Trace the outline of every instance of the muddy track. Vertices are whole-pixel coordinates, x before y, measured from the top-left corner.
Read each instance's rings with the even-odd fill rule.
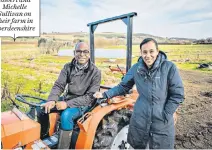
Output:
[[[186,149],[190,148],[197,149],[205,149],[212,148],[212,75],[195,71],[182,71],[181,69],[180,73],[182,77],[184,83],[185,91],[185,100],[178,110],[178,121],[176,127],[176,135],[175,148],[180,149],[186,148]]]

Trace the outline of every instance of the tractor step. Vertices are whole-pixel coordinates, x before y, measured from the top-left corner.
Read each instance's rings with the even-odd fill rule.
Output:
[[[56,148],[58,143],[58,134],[55,134],[51,136],[44,139],[43,140],[43,141],[48,147],[52,149],[52,148]]]

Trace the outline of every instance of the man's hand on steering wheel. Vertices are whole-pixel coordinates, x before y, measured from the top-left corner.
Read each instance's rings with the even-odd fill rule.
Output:
[[[56,103],[55,101],[51,101],[41,104],[41,107],[45,107],[45,113],[50,113],[50,110],[55,107]]]

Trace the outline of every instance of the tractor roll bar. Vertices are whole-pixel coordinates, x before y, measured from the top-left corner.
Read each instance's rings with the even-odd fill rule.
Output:
[[[132,61],[132,33],[133,17],[136,16],[137,16],[137,14],[136,12],[132,12],[132,13],[125,14],[118,16],[113,17],[101,20],[94,22],[88,23],[87,26],[89,26],[90,34],[90,44],[91,56],[91,60],[94,64],[95,63],[94,42],[94,33],[98,25],[104,23],[113,21],[121,19],[127,26],[127,43],[126,66],[126,72],[130,69]]]

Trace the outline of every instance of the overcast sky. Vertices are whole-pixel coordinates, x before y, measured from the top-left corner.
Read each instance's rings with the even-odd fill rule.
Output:
[[[144,0],[41,0],[41,32],[82,32],[89,32],[87,25],[88,23],[107,18],[124,14],[131,12],[137,12],[138,16],[134,17],[133,26],[133,33],[143,33],[150,34],[158,36],[167,37],[203,38],[212,37],[212,0]],[[126,25],[121,21],[117,21],[115,22],[103,24],[97,27],[96,32],[119,32],[124,33],[126,30]]]

